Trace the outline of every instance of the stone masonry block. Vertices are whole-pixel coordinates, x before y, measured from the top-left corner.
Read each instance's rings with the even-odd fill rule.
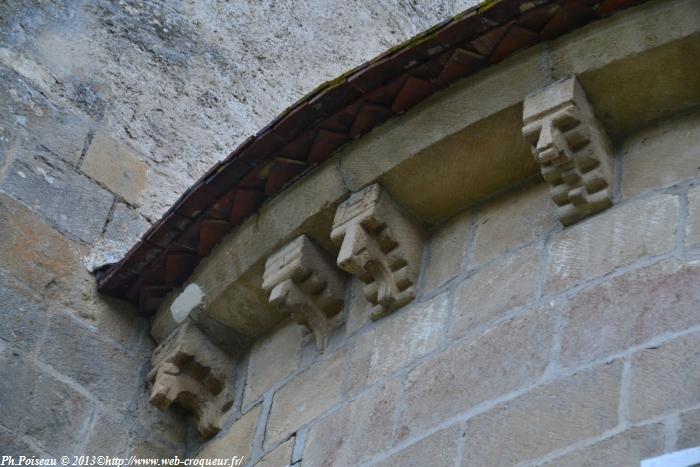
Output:
[[[348,287],[350,287],[350,295],[348,304],[346,306],[347,311],[346,324],[346,336],[349,336],[353,334],[368,323],[370,319],[366,311],[369,305],[363,291],[364,285],[359,279],[353,277],[348,282]]]
[[[454,319],[449,332],[451,337],[457,337],[465,334],[500,317],[508,310],[525,305],[534,300],[542,253],[542,243],[537,243],[488,264],[474,273],[461,283],[457,289],[454,312]]]
[[[622,149],[623,157],[623,193],[627,198],[645,191],[669,186],[692,177],[700,177],[700,111],[692,114],[669,120],[644,130],[629,138],[624,144]]]
[[[688,216],[686,225],[685,240],[686,246],[691,247],[696,246],[694,247],[700,246],[700,185],[688,191]]]
[[[457,216],[437,231],[430,240],[430,261],[426,268],[424,290],[429,291],[455,276],[461,269],[468,235],[471,216],[467,212]]]
[[[629,419],[635,422],[655,417],[676,410],[680,410],[700,404],[700,348],[700,333],[695,333],[667,342],[657,347],[646,348],[636,353],[632,358],[629,401]]]
[[[489,203],[481,208],[477,216],[475,224],[475,239],[470,268],[483,263],[507,251],[533,240],[553,227],[557,223],[556,210],[552,205],[547,184],[539,184],[534,186],[530,186],[509,194]]]
[[[124,408],[138,390],[140,371],[148,361],[129,354],[115,343],[104,338],[101,332],[85,325],[78,319],[61,312],[53,312],[45,338],[41,346],[39,358],[56,370],[72,379],[93,393],[96,398],[116,408]]]
[[[669,332],[678,332],[700,324],[700,261],[686,264],[671,260],[624,274],[580,293],[566,304],[566,324],[563,331],[560,361],[563,366],[574,366],[620,352],[632,346],[641,344],[659,335]]]
[[[301,235],[268,258],[265,265],[262,288],[270,293],[269,302],[283,313],[288,314],[297,323],[306,327],[313,333],[317,348],[323,352],[333,332],[342,322],[342,311],[345,293],[345,278],[319,247],[306,235]]]
[[[86,243],[90,244],[98,238],[101,233],[113,200],[112,195],[61,161],[38,156],[24,156],[16,158],[8,169],[6,176],[0,185],[0,189],[21,202],[60,230]]]
[[[443,341],[445,324],[448,318],[448,295],[444,293],[427,302],[414,304],[361,335],[356,339],[348,371],[348,390],[353,393],[381,378],[386,377],[439,347]]]
[[[691,448],[700,446],[700,409],[696,409],[682,414],[680,418],[681,424],[680,430],[678,437],[676,448],[680,450],[683,449]]]
[[[27,360],[8,354],[0,355],[0,404],[3,408],[1,422],[4,426],[12,427],[16,433],[27,435],[36,440],[43,449],[55,455],[78,454],[77,449],[82,443],[95,405],[77,391],[43,371]]]
[[[19,350],[23,353],[27,353],[33,350],[42,336],[48,320],[45,307],[30,298],[31,293],[13,282],[4,272],[0,272],[0,320],[0,339],[11,345],[13,349]]]
[[[290,321],[285,321],[267,336],[257,341],[250,350],[245,389],[243,399],[243,407],[247,406],[258,398],[275,383],[279,382],[298,368],[300,360],[300,355],[303,342],[303,329]]]
[[[458,344],[422,363],[409,373],[404,392],[404,401],[399,436],[403,438],[438,424],[443,420],[473,407],[483,402],[515,390],[533,382],[543,374],[549,360],[555,317],[550,307],[545,307],[509,321],[485,333],[477,339]]]
[[[243,466],[251,459],[252,445],[257,425],[259,422],[262,405],[259,404],[243,415],[227,430],[220,433],[218,437],[208,442],[198,454],[197,457],[201,459],[230,458],[234,456],[244,457]]]
[[[57,157],[74,166],[78,163],[90,128],[90,123],[86,116],[64,112],[55,106],[38,90],[22,77],[4,66],[0,65],[0,82],[4,82],[0,92],[0,135],[5,131],[18,136],[19,146],[18,151],[45,155],[51,157]],[[2,146],[0,138],[0,149]]]
[[[454,465],[455,460],[457,459],[459,446],[462,440],[460,426],[453,426],[437,432],[405,448],[386,459],[374,465],[385,467],[419,467],[431,465],[438,466]]]
[[[659,195],[651,198],[631,202],[562,232],[554,237],[549,247],[551,256],[545,286],[545,292],[560,292],[588,280],[608,273],[621,266],[627,265],[646,256],[660,255],[674,248],[679,204],[677,197],[670,195]]]
[[[119,457],[125,454],[130,442],[131,437],[127,427],[126,421],[119,417],[104,412],[100,412],[95,415],[95,419],[92,430],[88,437],[84,450],[81,454],[98,456],[103,455],[108,455],[114,457]]]
[[[285,439],[293,432],[329,409],[341,398],[342,378],[347,355],[345,350],[339,350],[329,356],[298,375],[275,393],[267,423],[267,427],[264,444],[266,449]]]
[[[619,360],[581,371],[571,376],[534,389],[511,401],[503,403],[480,415],[468,420],[462,463],[463,467],[475,467],[499,465],[513,465],[540,458],[549,453],[588,438],[594,437],[614,427],[618,421],[618,404],[620,391],[622,364]]]
[[[0,456],[10,455],[11,456],[18,456],[23,455],[27,457],[33,456],[38,458],[43,457],[41,453],[32,447],[25,441],[22,438],[20,434],[11,431],[1,426],[0,427]]]
[[[259,462],[255,464],[255,467],[285,467],[292,464],[292,454],[295,441],[295,437],[292,437],[264,456]]]
[[[81,165],[81,169],[84,173],[103,184],[110,190],[132,204],[138,205],[142,194],[146,187],[148,168],[147,164],[137,158],[127,147],[103,133],[99,132],[94,136],[89,148]]]
[[[411,301],[415,296],[415,285],[421,264],[423,243],[422,233],[413,222],[378,185],[374,184],[352,195],[337,208],[330,238],[341,248],[337,260],[338,267],[357,277],[366,284],[365,295],[372,305],[369,312],[371,319],[379,319]]]
[[[523,136],[531,144],[534,156],[541,166],[542,176],[551,187],[551,196],[557,207],[559,219],[565,225],[569,225],[611,206],[612,202],[613,169],[611,145],[605,132],[597,120],[586,95],[576,78],[572,77],[553,84],[527,97],[523,105]]]
[[[642,460],[657,456],[664,453],[664,424],[653,424],[639,427],[633,427],[621,433],[587,447],[582,448],[544,464],[547,467],[595,467],[604,466],[627,467],[639,467]]]
[[[78,257],[81,250],[77,245],[66,238],[44,222],[37,216],[19,202],[4,194],[0,194],[0,236],[3,240],[3,247],[0,251],[0,263],[3,269],[10,271],[19,279],[34,289],[44,292],[49,285],[56,281],[62,282],[66,278],[72,277],[74,269],[83,267]]]
[[[304,462],[313,465],[358,465],[388,447],[392,439],[395,409],[400,397],[401,385],[398,380],[391,380],[383,384],[374,387],[351,402],[313,425],[307,436],[304,452]]]

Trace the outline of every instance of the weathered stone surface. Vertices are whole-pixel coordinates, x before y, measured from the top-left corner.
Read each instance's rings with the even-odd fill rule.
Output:
[[[151,360],[153,367],[147,377],[152,384],[150,402],[163,411],[176,402],[192,413],[199,433],[204,439],[209,438],[219,432],[222,426],[222,418],[232,407],[234,397],[232,383],[233,359],[217,347],[190,321],[186,321],[180,327],[155,349]]]
[[[87,398],[70,387],[44,372],[28,361],[6,353],[0,356],[0,404],[3,408],[0,415],[0,423],[36,440],[43,449],[58,455],[74,453],[74,449],[81,444],[85,436],[94,406]]]
[[[289,321],[285,321],[267,336],[259,340],[254,344],[249,353],[249,358],[243,402],[244,407],[256,400],[270,387],[290,374],[298,368],[300,359],[300,354],[303,342],[303,329]]]
[[[23,205],[6,195],[0,193],[0,236],[3,240],[3,246],[0,250],[0,263],[3,269],[12,271],[13,275],[33,289],[43,294],[50,293],[53,288],[73,288],[79,275],[76,271],[83,269],[80,257],[85,248],[67,239],[40,219]]]
[[[84,115],[70,113],[58,108],[28,80],[4,65],[0,65],[0,80],[4,85],[0,91],[0,133],[6,132],[14,135],[18,144],[17,151],[35,153],[60,158],[74,166],[79,161],[91,123]],[[0,147],[2,147],[2,138],[0,138]],[[4,48],[0,55],[4,55]]]
[[[137,151],[160,165],[149,174],[149,187],[144,202],[148,217],[157,219],[174,200],[232,148],[263,127],[280,112],[322,82],[347,71],[426,28],[474,4],[476,0],[433,0],[414,8],[401,4],[380,4],[366,0],[359,7],[334,0],[320,9],[313,2],[275,6],[276,27],[270,27],[270,11],[252,0],[224,5],[207,0],[180,10],[169,4],[107,4],[88,9],[72,4],[52,4],[49,9],[26,4],[7,8],[3,39],[21,51],[23,56],[45,71],[51,86],[42,86],[51,97],[88,112],[111,133],[133,145]],[[318,41],[308,41],[309,37],[324,38]],[[300,24],[295,19],[300,17],[307,18]]]
[[[42,335],[47,323],[47,315],[45,307],[29,298],[31,292],[22,288],[17,284],[12,284],[4,271],[0,271],[0,317],[0,338],[22,353],[27,353],[35,348]]]
[[[270,293],[270,304],[277,307],[283,314],[288,314],[295,322],[308,328],[313,334],[317,348],[321,351],[325,349],[332,334],[342,323],[342,314],[345,292],[345,278],[321,249],[307,235],[301,235],[268,258],[265,265],[262,288]]]
[[[430,240],[430,259],[424,275],[424,290],[429,291],[445,282],[456,275],[461,269],[468,235],[471,216],[467,212],[457,216],[437,231]]]
[[[685,243],[688,247],[700,245],[700,186],[691,189],[688,193],[688,213],[685,236]]]
[[[525,305],[534,299],[542,252],[542,244],[537,243],[486,265],[483,269],[476,271],[459,285],[456,295],[453,321],[449,333],[451,337],[458,337],[474,330],[479,327],[500,317],[508,310]]]
[[[264,444],[266,448],[282,440],[299,428],[320,415],[333,406],[341,397],[343,373],[346,359],[346,350],[339,350],[298,375],[275,393],[267,423],[266,435]]]
[[[613,166],[611,145],[605,132],[597,119],[585,93],[576,77],[571,77],[550,85],[525,99],[523,105],[523,136],[531,145],[533,153],[540,165],[543,177],[551,187],[551,196],[557,207],[557,213],[562,224],[569,225],[609,207],[612,205]]]
[[[401,385],[398,380],[391,380],[383,384],[378,385],[338,410],[313,425],[307,436],[304,452],[304,462],[313,465],[357,465],[388,447],[392,438],[395,408],[400,397]]]
[[[532,240],[552,228],[557,223],[556,210],[552,205],[547,184],[533,185],[500,198],[482,207],[477,216],[475,224],[475,238],[474,249],[471,260],[470,268],[483,263],[509,250]]]
[[[116,407],[125,407],[138,389],[141,369],[147,362],[146,356],[142,359],[128,354],[114,343],[104,338],[100,332],[86,326],[77,319],[60,312],[54,312],[51,316],[47,333],[40,350],[40,358],[58,371],[78,382],[94,394],[96,398]]]
[[[26,156],[16,158],[8,169],[5,179],[0,183],[0,189],[17,199],[62,231],[87,243],[91,243],[99,237],[112,204],[112,195],[61,161],[40,156]]]
[[[84,455],[105,456],[120,456],[126,452],[130,442],[130,434],[126,427],[127,425],[124,420],[104,412],[98,412],[93,423],[92,431],[88,434],[86,444],[84,450]]]
[[[381,188],[378,184],[374,184],[358,192],[353,194],[339,206],[336,212],[330,237],[340,248],[337,259],[338,267],[357,277],[365,283],[365,296],[372,305],[369,311],[371,319],[379,319],[408,303],[415,297],[417,276],[421,265],[423,241],[422,234],[416,225]]]
[[[292,453],[295,441],[295,437],[293,437],[280,445],[272,451],[264,456],[260,461],[255,464],[256,467],[286,467],[291,464]]]
[[[102,132],[96,132],[81,164],[81,170],[86,174],[104,185],[110,190],[130,203],[136,205],[140,204],[142,192],[146,189],[148,165],[139,159],[125,146]]]
[[[404,392],[404,401],[399,436],[403,438],[435,425],[441,421],[486,401],[515,390],[533,382],[543,374],[548,363],[555,318],[550,307],[531,311],[524,316],[513,319],[487,332],[475,340],[456,345],[422,363],[408,375]]]
[[[109,264],[117,263],[140,238],[145,231],[149,228],[150,223],[135,211],[123,203],[115,203],[114,209],[105,229],[103,235],[94,245],[87,259],[85,260],[88,270],[93,271]]]
[[[461,429],[458,425],[439,431],[429,436],[402,450],[386,459],[374,464],[383,467],[420,467],[428,465],[442,466],[453,465],[457,457],[459,444],[461,443]]]
[[[664,424],[654,424],[638,427],[632,427],[624,432],[590,446],[583,448],[544,464],[547,467],[597,467],[604,466],[627,467],[638,467],[641,461],[662,454],[664,450]]]
[[[672,185],[688,178],[700,176],[700,165],[697,161],[700,157],[700,112],[665,121],[641,132],[626,140],[622,149],[623,157],[623,193],[627,198],[644,191]]]
[[[444,293],[427,302],[415,303],[395,316],[380,323],[356,339],[348,373],[348,388],[350,392],[355,392],[381,378],[385,377],[410,364],[418,358],[435,350],[443,342],[445,325],[448,315],[448,295]]]
[[[149,389],[146,385],[142,385],[133,405],[131,405],[128,417],[136,421],[141,430],[148,433],[157,439],[163,440],[172,445],[177,446],[183,446],[187,443],[188,433],[191,422],[191,415],[185,409],[178,406],[172,407],[168,410],[162,411],[150,403],[149,399],[150,395]]]
[[[34,456],[37,457],[43,457],[42,454],[32,447],[26,442],[16,433],[10,431],[2,426],[0,426],[0,455],[18,456],[22,455],[28,457]]]
[[[172,458],[177,455],[182,456],[184,453],[182,447],[175,447],[163,444],[154,440],[137,438],[133,441],[131,452],[130,450],[130,455],[139,458]]]
[[[352,335],[359,329],[366,325],[370,320],[369,316],[366,311],[369,305],[369,303],[364,295],[364,284],[358,278],[351,278],[348,282],[348,286],[350,290],[349,302],[346,306],[347,313],[346,322],[346,336]]]
[[[245,457],[243,465],[250,460],[252,445],[253,440],[260,415],[262,405],[259,404],[253,408],[239,418],[227,431],[220,433],[218,437],[208,442],[198,454],[197,458],[230,458],[234,456]]]
[[[686,264],[671,260],[624,274],[582,292],[566,304],[566,322],[562,337],[560,362],[565,366],[573,366],[623,351],[632,346],[641,344],[658,335],[668,332],[677,332],[700,323],[700,290],[697,285],[700,281],[700,262]]]
[[[700,333],[697,332],[663,344],[659,346],[641,350],[632,356],[632,362],[629,399],[629,419],[635,421],[647,419],[672,411],[694,406],[700,403],[700,347]]]
[[[680,418],[681,422],[680,430],[678,434],[678,438],[676,448],[680,450],[700,446],[700,409],[698,409],[682,414]]]
[[[629,264],[645,256],[659,255],[673,248],[675,244],[675,233],[677,226],[678,198],[671,195],[659,195],[654,197],[632,202],[618,207],[602,216],[598,216],[555,235],[550,246],[550,259],[545,287],[546,292],[559,292],[588,280],[608,273],[621,266]]]
[[[463,467],[470,467],[500,465],[511,465],[542,457],[548,453],[565,447],[583,439],[593,437],[616,426],[622,364],[617,361],[579,372],[569,377],[532,390],[509,402],[503,403],[483,414],[477,416],[468,421],[463,456]]]

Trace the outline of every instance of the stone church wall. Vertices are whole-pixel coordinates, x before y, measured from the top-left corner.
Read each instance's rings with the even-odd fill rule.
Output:
[[[312,88],[469,6],[470,1],[392,2],[279,2],[41,1],[0,1],[0,316],[0,454],[52,455],[73,454],[130,454],[144,456],[185,452],[189,438],[183,416],[157,410],[149,404],[145,384],[153,346],[146,324],[127,303],[98,296],[89,269],[118,259],[165,210],[215,162]]]
[[[627,138],[616,151],[617,203],[610,209],[565,229],[560,225],[546,184],[528,185],[467,210],[436,230],[426,244],[416,301],[380,320],[370,322],[359,280],[349,287],[344,326],[335,333],[323,354],[318,352],[312,338],[296,324],[286,321],[252,347],[238,381],[240,416],[230,418],[225,429],[198,452],[201,457],[247,456],[267,467],[299,462],[303,465],[456,465],[471,466],[512,465],[638,465],[641,459],[699,444],[700,396],[697,390],[700,341],[700,171],[700,114],[691,113],[662,122]]]

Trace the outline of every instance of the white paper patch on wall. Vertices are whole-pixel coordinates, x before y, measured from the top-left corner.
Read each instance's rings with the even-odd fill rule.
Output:
[[[700,466],[700,447],[696,447],[676,452],[645,460],[642,461],[640,467],[695,467]]]
[[[171,314],[173,318],[178,324],[185,320],[192,310],[201,304],[204,296],[202,289],[196,283],[192,283],[187,286],[173,302],[170,308]]]

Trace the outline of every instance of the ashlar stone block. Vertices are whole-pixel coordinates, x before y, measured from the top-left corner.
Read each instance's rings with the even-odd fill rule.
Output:
[[[613,168],[610,141],[596,118],[583,89],[574,76],[553,84],[525,99],[523,114],[523,135],[532,147],[533,153],[540,165],[543,177],[551,186],[551,195],[558,208],[559,218],[563,225],[569,225],[611,206],[612,201]]]
[[[376,183],[351,196],[337,208],[331,235],[332,240],[341,247],[336,263],[340,268],[356,276],[365,283],[364,293],[370,304],[369,316],[376,321],[411,301],[415,296],[415,286],[421,263],[423,240],[422,233],[414,223]]]
[[[332,333],[341,323],[341,315],[344,299],[344,278],[322,251],[307,236],[303,234],[272,255],[266,262],[262,288],[270,292],[269,302],[284,313],[288,313],[298,324],[303,325],[312,331],[318,350],[324,350]]]
[[[154,350],[152,361],[153,368],[147,377],[152,383],[150,402],[163,411],[176,402],[193,413],[198,431],[203,438],[209,438],[219,432],[221,428],[223,415],[230,409],[233,403],[233,389],[230,384],[233,365],[232,358],[213,344],[209,340],[193,323],[187,321]]]

